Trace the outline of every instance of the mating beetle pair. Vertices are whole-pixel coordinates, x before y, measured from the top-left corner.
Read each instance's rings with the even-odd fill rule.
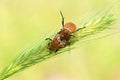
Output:
[[[62,26],[63,28],[57,33],[53,39],[47,38],[46,39],[46,40],[50,40],[50,43],[48,44],[48,48],[50,51],[54,51],[57,52],[60,48],[64,48],[66,45],[70,45],[70,39],[73,33],[79,31],[81,28],[76,29],[76,25],[74,23],[70,22],[69,22],[65,24],[64,23],[64,17],[61,11],[60,12],[62,19]],[[83,28],[85,28],[84,26]]]

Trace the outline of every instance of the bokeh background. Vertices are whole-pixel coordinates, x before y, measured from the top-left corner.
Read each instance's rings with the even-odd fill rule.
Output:
[[[7,64],[11,62],[21,50],[25,49],[26,47],[39,40],[46,37],[51,31],[54,32],[56,28],[57,27],[61,28],[61,17],[59,13],[60,9],[62,11],[65,17],[65,21],[72,21],[72,22],[80,20],[80,19],[84,14],[88,13],[88,14],[93,10],[97,10],[113,2],[113,0],[0,0],[0,69],[4,68]],[[79,46],[79,48],[72,50],[70,55],[67,51],[63,54],[58,55],[45,61],[29,68],[12,76],[5,80],[120,80],[120,36],[119,32],[115,34],[104,38],[90,41],[83,45]],[[119,31],[120,27],[118,22],[117,26],[112,26],[113,29],[114,27]],[[117,13],[120,13],[120,11],[117,11]],[[117,4],[112,4],[115,5]],[[119,7],[118,10],[120,9]]]

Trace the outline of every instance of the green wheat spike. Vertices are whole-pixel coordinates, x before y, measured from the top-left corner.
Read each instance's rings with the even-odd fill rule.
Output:
[[[0,76],[0,80],[3,80],[9,77],[18,72],[22,71],[22,70],[27,68],[38,63],[39,62],[45,61],[46,60],[50,58],[52,58],[52,57],[65,52],[69,50],[66,48],[61,48],[57,53],[51,52],[51,54],[47,48],[49,41],[46,41],[44,40],[42,41],[41,42],[37,44],[33,47],[27,50],[20,53],[18,54],[21,54],[17,57],[8,65],[2,70],[1,69]],[[110,29],[108,28],[114,23],[115,23],[116,18],[115,20],[114,15],[110,10],[111,9],[102,9],[98,11],[94,14],[93,14],[94,16],[88,19],[86,16],[87,21],[86,19],[86,21],[81,21],[82,23],[80,24],[83,28],[84,26],[87,27],[81,30],[74,34],[77,36],[70,39],[71,43],[71,47],[70,48],[71,50],[75,48],[74,44],[77,42],[81,41],[81,39],[85,39],[83,38],[90,36],[88,35],[92,35],[100,32],[106,29]]]

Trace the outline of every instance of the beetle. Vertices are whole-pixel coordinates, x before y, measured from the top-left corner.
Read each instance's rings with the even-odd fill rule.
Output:
[[[71,36],[74,36],[72,34],[80,30],[81,29],[83,28],[81,28],[76,29],[76,25],[74,23],[70,22],[69,22],[65,24],[64,23],[64,17],[61,11],[60,10],[60,14],[62,18],[62,29],[57,33],[53,39],[47,38],[46,39],[46,40],[50,40],[50,43],[48,44],[48,48],[50,51],[54,51],[57,52],[60,48],[64,48],[66,45],[70,45],[70,40]],[[84,28],[86,27],[82,27]]]
[[[66,40],[61,40],[61,36],[62,37],[60,34],[56,34],[56,35],[53,39],[47,38],[46,39],[46,40],[50,40],[50,41],[48,45],[48,49],[51,51],[55,51],[56,52],[60,49],[58,48],[62,48],[65,47],[66,43]]]

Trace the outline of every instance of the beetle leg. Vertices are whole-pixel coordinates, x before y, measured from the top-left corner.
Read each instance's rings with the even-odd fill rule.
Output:
[[[69,55],[70,53],[70,41],[68,41],[68,45]]]
[[[50,43],[49,42],[47,47],[49,50],[49,47]]]
[[[54,51],[56,52],[55,53],[59,50],[58,49]]]
[[[75,37],[75,35],[71,34],[70,35],[70,36]]]
[[[67,44],[64,46],[68,46],[66,45],[70,46],[70,40],[67,40]]]
[[[87,28],[85,26],[81,28],[79,28],[74,32],[76,32],[82,29]]]
[[[51,41],[53,39],[49,38],[44,39],[46,40],[50,40]]]
[[[50,40],[51,41],[53,39],[47,38],[44,40]],[[50,42],[49,41],[47,48],[48,50],[49,48]]]
[[[59,32],[56,33],[59,34],[60,34],[60,30]]]
[[[62,25],[64,28],[64,17],[61,11],[60,12],[62,19]]]

